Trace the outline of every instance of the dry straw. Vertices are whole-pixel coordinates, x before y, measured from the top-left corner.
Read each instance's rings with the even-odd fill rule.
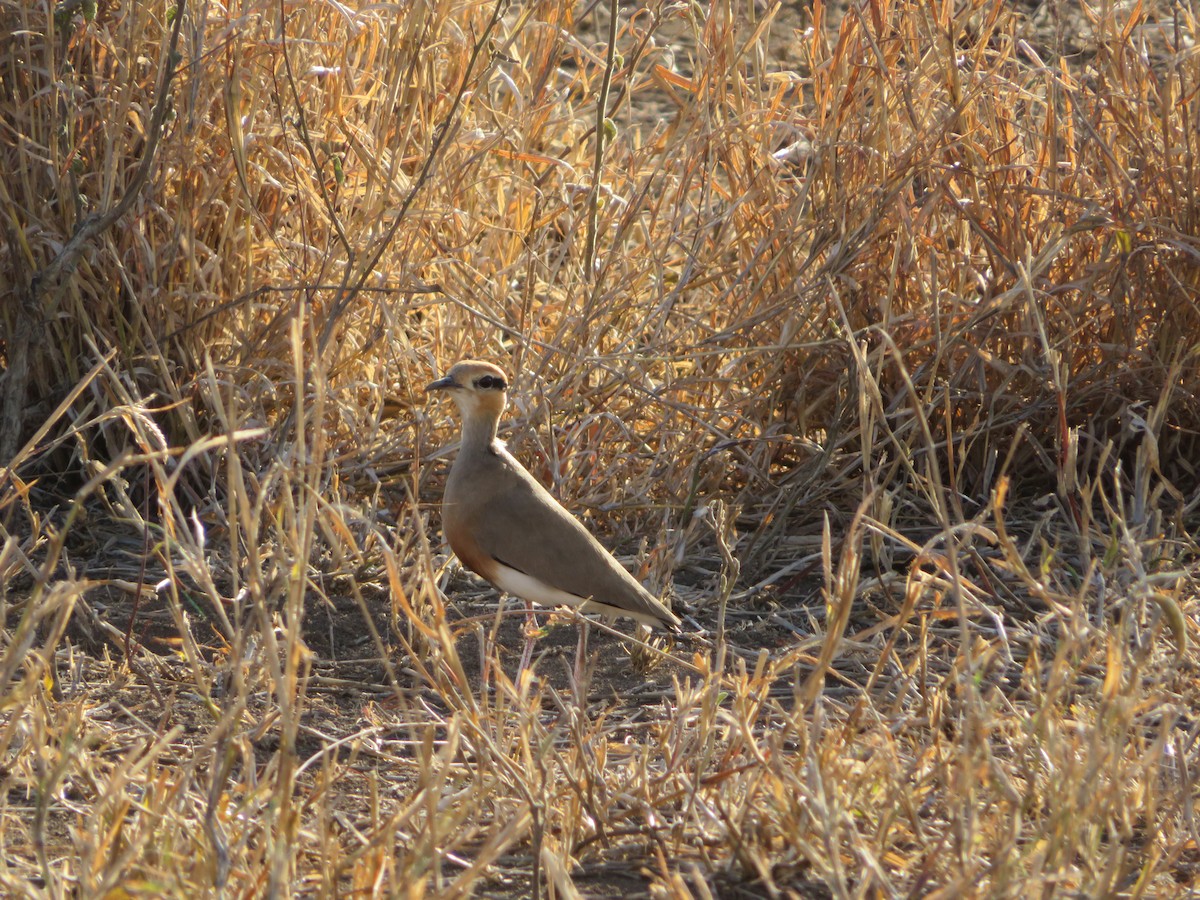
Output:
[[[0,892],[12,896],[718,896],[737,891],[774,896],[1167,896],[1192,888],[1200,853],[1194,807],[1200,400],[1196,22],[1185,3],[1033,4],[996,1],[625,5],[430,0],[371,6],[326,2],[142,3],[0,0],[0,316],[3,323],[0,459]],[[517,624],[443,553],[435,513],[454,423],[420,394],[433,372],[466,355],[496,359],[516,375],[509,445],[655,587],[670,585],[698,635],[673,644],[602,639],[594,670],[580,682],[548,650],[535,677],[511,681]]]

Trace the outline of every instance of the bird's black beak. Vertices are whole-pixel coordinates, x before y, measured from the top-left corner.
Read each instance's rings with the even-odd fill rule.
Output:
[[[456,389],[461,387],[452,376],[447,375],[427,385],[425,389],[428,392],[451,389]]]

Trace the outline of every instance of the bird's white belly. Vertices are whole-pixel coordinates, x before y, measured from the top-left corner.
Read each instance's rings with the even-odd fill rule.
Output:
[[[489,573],[494,584],[502,590],[514,596],[551,608],[562,605],[580,607],[587,602],[587,599],[549,585],[538,579],[498,562],[493,572]]]
[[[609,620],[622,615],[652,627],[658,624],[658,619],[652,615],[633,610],[615,606],[590,598],[585,598],[549,585],[538,579],[496,561],[494,568],[487,577],[497,587],[509,594],[545,607],[570,606],[584,613],[598,614]]]

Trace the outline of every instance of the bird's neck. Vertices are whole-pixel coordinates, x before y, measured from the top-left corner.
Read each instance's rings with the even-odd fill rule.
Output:
[[[496,439],[499,420],[498,416],[473,416],[463,421],[462,440],[460,453],[473,454],[488,452]]]

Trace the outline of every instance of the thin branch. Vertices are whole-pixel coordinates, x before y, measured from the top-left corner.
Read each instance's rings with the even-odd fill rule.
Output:
[[[428,181],[435,165],[441,158],[445,146],[453,132],[453,125],[466,95],[476,63],[483,50],[489,43],[491,35],[509,4],[509,0],[497,0],[490,20],[473,49],[451,108],[442,124],[435,130],[433,144],[417,178],[405,197],[388,230],[365,263],[353,285],[342,289],[330,310],[318,342],[318,354],[324,353],[342,314],[362,289],[384,253],[393,240],[418,194]]]
[[[602,174],[604,147],[610,141],[608,123],[608,101],[616,57],[616,43],[619,0],[610,0],[608,39],[605,69],[597,105],[597,122],[595,128],[595,152],[591,186],[588,198],[588,225],[584,258],[585,271],[589,279],[594,279],[594,262],[597,240],[599,201],[599,190]]]

